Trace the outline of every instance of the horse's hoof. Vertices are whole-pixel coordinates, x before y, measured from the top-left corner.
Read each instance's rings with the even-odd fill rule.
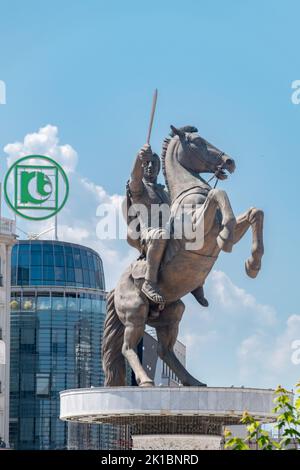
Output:
[[[199,303],[204,307],[208,307],[209,305],[209,304],[208,300],[204,297],[203,298],[199,300]]]
[[[154,382],[153,381],[149,379],[149,380],[144,381],[139,383],[139,387],[152,387],[154,386]]]
[[[199,381],[198,380],[195,386],[202,387],[207,387],[207,384],[203,383]]]
[[[248,259],[245,263],[245,268],[246,272],[249,277],[255,279],[257,275],[260,270],[260,266],[256,267],[253,267],[250,259]]]
[[[196,379],[192,380],[191,380],[186,383],[182,384],[185,386],[196,387],[207,387],[207,384],[201,382]]]

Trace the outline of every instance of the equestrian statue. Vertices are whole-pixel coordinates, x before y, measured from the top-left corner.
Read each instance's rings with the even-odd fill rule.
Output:
[[[184,386],[207,386],[189,373],[176,357],[173,350],[178,334],[178,329],[185,307],[181,298],[190,292],[203,307],[209,305],[204,295],[203,286],[221,251],[231,252],[234,244],[238,243],[251,226],[252,232],[252,245],[251,254],[244,264],[248,277],[255,278],[260,270],[263,253],[263,211],[253,207],[235,218],[228,196],[224,190],[212,187],[203,177],[203,173],[211,173],[218,180],[224,180],[235,171],[235,163],[232,158],[201,137],[194,126],[177,127],[171,126],[171,132],[163,142],[161,157],[153,153],[148,141],[137,154],[128,184],[125,214],[128,225],[128,242],[139,250],[139,256],[122,274],[116,286],[107,296],[107,312],[104,329],[102,353],[106,386],[126,386],[126,371],[125,358],[134,372],[137,384],[141,386],[154,386],[153,382],[144,369],[137,354],[136,349],[144,334],[145,325],[155,328],[157,337],[157,351],[159,356],[173,371]],[[167,188],[156,182],[161,166]],[[168,221],[162,219],[161,205],[168,209]],[[189,229],[184,231],[185,217],[189,223]],[[157,211],[151,216],[153,206],[158,207]]]

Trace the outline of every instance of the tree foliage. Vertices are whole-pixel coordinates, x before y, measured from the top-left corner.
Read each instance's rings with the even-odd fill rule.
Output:
[[[278,430],[279,439],[274,439],[270,431],[264,430],[261,423],[258,421],[246,411],[244,412],[240,423],[246,426],[247,433],[245,438],[234,437],[229,429],[225,430],[224,436],[225,440],[225,449],[232,450],[283,450],[300,449],[300,382],[296,384],[295,398],[294,403],[290,393],[284,388],[279,385],[275,391],[274,405],[275,403],[274,411],[277,415],[276,422],[273,427]]]

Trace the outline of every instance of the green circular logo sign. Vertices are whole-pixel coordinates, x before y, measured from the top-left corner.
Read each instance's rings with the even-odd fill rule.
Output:
[[[45,220],[57,214],[63,207],[67,200],[69,192],[69,186],[68,179],[65,172],[62,167],[51,158],[40,155],[29,155],[18,160],[10,167],[5,177],[4,184],[4,192],[7,203],[12,210],[21,217],[32,220]]]

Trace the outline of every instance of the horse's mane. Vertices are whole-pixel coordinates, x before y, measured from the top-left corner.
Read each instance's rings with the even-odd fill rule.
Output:
[[[162,147],[161,158],[162,171],[165,181],[166,186],[169,192],[170,192],[167,178],[165,164],[165,160],[167,152],[168,147],[171,140],[175,135],[174,131],[172,130],[169,135],[164,139]],[[191,133],[198,132],[197,128],[193,126],[188,125],[180,128],[178,130],[185,133]]]

